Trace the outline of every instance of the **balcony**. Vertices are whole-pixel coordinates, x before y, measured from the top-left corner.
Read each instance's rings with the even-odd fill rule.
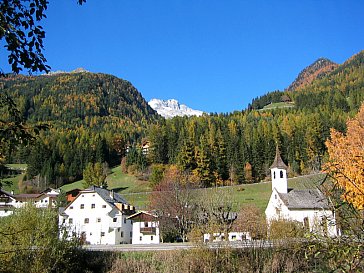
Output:
[[[144,235],[155,235],[156,233],[156,227],[141,227],[140,229],[140,233],[142,233]]]

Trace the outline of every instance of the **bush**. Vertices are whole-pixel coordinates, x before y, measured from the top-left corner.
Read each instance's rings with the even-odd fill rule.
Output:
[[[31,205],[26,205],[25,207],[15,210],[13,215],[0,218],[0,257],[1,261],[0,266],[0,272],[55,272],[59,271],[66,272],[73,272],[72,268],[78,262],[75,257],[81,245],[77,239],[71,241],[58,238],[58,219],[56,211],[49,209],[38,209]]]

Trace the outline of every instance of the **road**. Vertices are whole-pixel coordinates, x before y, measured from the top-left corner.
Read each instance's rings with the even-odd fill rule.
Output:
[[[111,245],[85,245],[84,248],[85,249],[92,251],[114,251],[118,252],[139,251],[158,251],[175,250],[190,249],[195,247],[196,246],[190,243],[160,243],[162,244],[158,244],[136,245],[129,244]]]
[[[202,246],[212,249],[223,248],[233,248],[237,249],[246,248],[265,248],[272,247],[273,243],[270,241],[265,241],[255,240],[253,241],[246,241],[224,242],[216,242],[205,244],[200,245],[189,243],[168,243],[141,245],[124,244],[116,245],[85,245],[83,248],[92,251],[113,251],[117,252],[144,251],[158,251],[179,250],[196,248]]]

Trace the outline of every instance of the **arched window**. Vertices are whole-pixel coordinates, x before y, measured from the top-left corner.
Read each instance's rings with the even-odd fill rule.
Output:
[[[280,178],[283,178],[283,171],[281,169],[280,174]]]

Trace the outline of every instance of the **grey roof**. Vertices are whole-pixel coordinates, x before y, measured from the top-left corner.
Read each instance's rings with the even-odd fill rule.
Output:
[[[114,203],[118,203],[127,204],[129,203],[118,193],[102,188],[96,186],[92,186],[89,188],[85,189],[85,191],[94,191],[98,193],[104,200],[112,205],[114,205]]]
[[[286,206],[290,209],[330,209],[329,205],[328,200],[324,194],[318,189],[305,189],[301,190],[292,190],[287,193],[278,193],[280,197]]]
[[[283,161],[280,155],[280,153],[277,145],[276,149],[276,153],[275,158],[270,168],[273,169],[271,168],[276,168],[283,169],[287,170],[287,166]]]
[[[13,194],[6,191],[0,188],[0,194],[3,194],[11,197],[14,198],[14,195]]]
[[[65,210],[65,207],[60,207],[58,208],[58,212],[61,216],[64,212]]]

